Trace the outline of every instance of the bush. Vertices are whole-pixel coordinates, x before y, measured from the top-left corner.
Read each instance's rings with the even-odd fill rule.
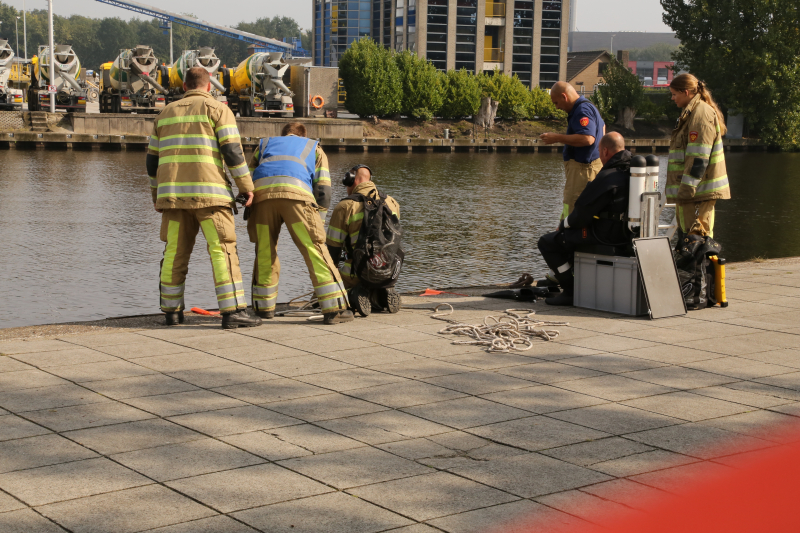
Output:
[[[447,119],[460,119],[475,115],[480,108],[482,89],[477,77],[465,69],[452,70],[445,73],[445,86],[443,104],[440,110],[440,117]]]
[[[614,106],[609,93],[604,87],[604,85],[599,85],[593,94],[588,98],[595,106],[600,113],[601,117],[606,124],[613,124],[615,116]]]
[[[352,44],[339,60],[339,72],[347,91],[345,106],[348,111],[363,117],[392,115],[401,111],[403,92],[401,74],[392,52],[375,43],[371,38],[364,38]]]
[[[506,119],[517,120],[528,118],[530,105],[530,91],[522,84],[517,75],[509,76],[500,72],[498,68],[491,74],[480,74],[478,78],[482,88],[482,97],[488,96],[499,102],[497,117]]]
[[[538,87],[534,87],[530,92],[530,100],[528,116],[532,119],[535,117],[546,119],[551,118],[561,120],[565,120],[568,114],[556,108],[548,92]]]
[[[407,50],[394,56],[395,61],[401,75],[402,89],[401,113],[406,116],[424,120],[431,120],[439,111],[443,103],[444,87],[445,83],[444,74],[438,71],[431,62]]]
[[[661,120],[665,112],[665,108],[663,104],[661,105],[656,104],[651,98],[644,98],[638,110],[638,114],[648,123],[655,123]]]

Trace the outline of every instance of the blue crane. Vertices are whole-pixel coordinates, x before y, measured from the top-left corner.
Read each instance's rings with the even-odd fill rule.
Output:
[[[96,0],[102,3],[118,7],[156,18],[170,25],[165,28],[170,28],[173,22],[204,31],[252,44],[258,48],[268,52],[282,52],[290,56],[296,45],[226,27],[217,25],[191,17],[135,2],[119,0]],[[304,55],[302,51],[300,55]]]

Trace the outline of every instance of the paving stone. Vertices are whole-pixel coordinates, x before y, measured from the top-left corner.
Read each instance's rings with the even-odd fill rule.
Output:
[[[513,367],[501,369],[498,372],[511,376],[530,381],[542,384],[550,384],[604,375],[603,373],[598,371],[565,364],[558,362],[543,362],[534,364]]]
[[[752,410],[747,406],[729,402],[689,392],[677,392],[654,396],[627,401],[624,405],[672,417],[694,422],[702,420],[735,414]]]
[[[417,520],[431,520],[431,519],[516,500],[516,497],[445,472],[438,472],[425,475],[381,483],[358,488],[350,491],[358,497]]]
[[[512,353],[497,353],[475,352],[451,356],[446,359],[450,362],[463,365],[472,369],[487,370],[497,370],[497,369],[529,364],[533,362],[538,362],[541,360],[524,355],[524,351],[518,354]]]
[[[656,345],[650,347],[626,350],[616,349],[614,353],[670,364],[681,364],[719,358],[723,356],[720,354],[696,349],[694,346],[689,347],[668,345]]]
[[[595,406],[548,414],[548,416],[615,435],[619,435],[639,431],[678,424],[682,422],[681,420],[653,413],[619,404],[604,404]]]
[[[593,355],[571,358],[564,361],[565,364],[593,370],[600,372],[614,374],[649,369],[666,365],[662,363],[644,359],[611,353],[602,353]]]
[[[9,414],[0,416],[0,442],[13,439],[18,439],[51,433],[48,429],[33,423],[17,416]]]
[[[184,392],[126,399],[126,402],[148,412],[163,417],[168,417],[200,412],[243,406],[245,402],[212,391],[202,390]]]
[[[426,378],[424,382],[465,393],[475,395],[485,394],[507,390],[529,387],[531,383],[524,379],[520,379],[496,372],[488,371],[475,371],[471,372],[431,378]]]
[[[16,360],[8,356],[0,355],[0,373],[11,372],[26,370],[33,370],[34,367],[22,362]]]
[[[19,389],[0,393],[0,405],[13,412],[20,413],[37,410],[95,403],[108,402],[108,399],[94,392],[83,387],[71,384],[33,389]]]
[[[630,455],[607,461],[592,464],[591,469],[616,477],[629,477],[635,475],[692,463],[698,462],[698,460],[688,456],[661,450],[654,450],[646,452]]]
[[[229,445],[210,438],[196,440],[117,454],[112,456],[114,460],[132,469],[158,481],[167,481],[263,463],[263,459]]]
[[[412,354],[434,358],[439,358],[482,351],[481,347],[464,345],[454,345],[450,339],[443,338],[438,340],[418,341],[399,344],[394,344],[392,348]]]
[[[606,403],[606,400],[546,385],[540,385],[531,387],[483,395],[482,398],[495,402],[526,410],[535,413],[542,414]]]
[[[331,492],[331,488],[273,464],[265,464],[194,477],[166,483],[176,490],[225,513],[229,513],[240,510]]]
[[[412,525],[403,527],[391,530],[391,533],[436,533],[440,531],[439,529],[435,529],[425,524],[419,523]]]
[[[800,372],[793,372],[778,376],[766,377],[756,380],[757,382],[778,387],[789,389],[796,391],[800,391]]]
[[[0,474],[0,488],[32,506],[37,506],[60,501],[78,498],[140,486],[151,484],[150,480],[105,458],[76,461],[22,471]]]
[[[283,378],[266,381],[217,388],[215,392],[254,404],[264,404],[320,395],[327,395],[331,392],[323,388],[303,383],[292,379]]]
[[[282,461],[279,464],[291,470],[305,475],[337,488],[343,489],[429,473],[431,469],[427,467],[374,448],[359,448],[355,449],[310,456]]]
[[[160,356],[194,351],[192,349],[181,345],[156,339],[149,338],[142,335],[140,340],[138,340],[134,343],[95,347],[98,351],[124,359],[129,360],[146,357]]]
[[[380,330],[379,334],[374,331],[367,330],[358,332],[349,332],[345,335],[368,342],[373,343],[379,342],[380,344],[389,346],[402,343],[431,341],[442,338],[438,336],[406,329],[407,328],[384,328]]]
[[[607,433],[542,416],[533,416],[479,427],[468,430],[472,433],[492,441],[513,446],[530,451],[537,451],[607,437]]]
[[[640,516],[641,512],[611,501],[600,498],[594,495],[577,490],[573,490],[536,498],[536,501],[550,507],[595,524],[607,524],[611,519],[615,522]]]
[[[28,509],[23,509],[0,514],[0,531],[7,533],[63,533],[67,531],[33,511]]]
[[[759,439],[740,436],[730,431],[697,423],[690,423],[630,434],[628,438],[659,448],[702,459],[708,459],[773,446],[770,442]]]
[[[0,524],[3,524],[1,515],[6,512],[21,509],[27,508],[26,505],[20,502],[14,498],[0,491]]]
[[[673,497],[668,493],[645,484],[624,479],[617,479],[593,485],[579,489],[583,492],[597,496],[607,500],[619,503],[634,509],[645,509],[650,507],[657,503],[663,503],[669,501],[673,501]]]
[[[568,344],[581,347],[603,351],[619,353],[620,351],[655,346],[654,342],[633,338],[621,337],[618,335],[597,335],[563,341]]]
[[[280,344],[315,354],[322,354],[344,350],[372,347],[378,344],[374,342],[369,342],[343,335],[335,334],[328,334],[310,338],[299,336],[292,336],[292,338],[283,338],[280,342]]]
[[[332,359],[360,367],[371,367],[402,362],[408,362],[416,360],[427,360],[424,357],[395,349],[387,346],[376,346],[373,347],[331,352],[324,355]]]
[[[214,388],[252,382],[265,381],[279,378],[276,375],[248,366],[240,364],[229,364],[217,367],[182,371],[168,374],[172,377],[192,384],[202,388]]]
[[[385,410],[385,407],[374,404],[340,394],[335,394],[322,395],[266,404],[269,409],[306,422],[314,422],[354,416]]]
[[[425,358],[426,359],[415,359],[410,362],[387,364],[389,365],[377,365],[370,368],[373,370],[408,378],[419,379],[461,373],[468,371],[470,367],[445,361]]]
[[[530,412],[502,405],[478,398],[471,397],[456,399],[402,409],[407,413],[451,427],[461,429],[483,425],[530,416]]]
[[[27,389],[32,389],[69,384],[68,381],[43,371],[34,369],[35,370],[28,370],[0,373],[0,392]]]
[[[214,511],[162,486],[151,485],[47,505],[37,508],[40,512],[68,528],[75,533],[130,533],[214,515]]]
[[[782,403],[793,401],[800,401],[800,391],[769,385],[764,383],[749,381],[740,381],[740,382],[729,384],[725,387],[738,391],[746,392],[764,396],[773,401],[786,400]]]
[[[151,414],[117,402],[104,403],[74,406],[61,408],[26,412],[25,417],[36,423],[58,432],[129,422],[153,418]]]
[[[179,416],[171,418],[171,421],[205,434],[213,436],[229,435],[302,423],[298,420],[257,406],[244,406],[227,409],[223,409]]]
[[[310,451],[316,454],[326,453],[345,450],[364,446],[363,443],[315,425],[307,424],[298,425],[279,428],[266,431],[267,434],[294,445]]]
[[[234,514],[235,517],[263,531],[294,533],[314,533],[322,531],[329,533],[372,533],[414,523],[410,520],[357,498],[341,492],[335,492],[243,511]]]
[[[632,477],[631,480],[675,494],[683,494],[688,488],[700,483],[707,483],[731,472],[730,467],[708,462],[702,462],[661,470]]]
[[[558,533],[576,531],[584,531],[589,524],[577,518],[562,512],[528,500],[520,501],[479,509],[430,521],[431,524],[449,533],[483,533],[496,530],[505,533],[522,533],[537,532]]]
[[[600,353],[604,353],[604,350],[587,348],[554,342],[543,342],[539,343],[535,343],[531,349],[524,352],[525,356],[546,361],[557,361],[582,356],[586,356]]]
[[[73,346],[72,349],[21,354],[16,354],[13,358],[42,369],[54,367],[62,367],[66,366],[118,360],[116,357],[91,349]]]
[[[206,518],[150,530],[149,531],[153,533],[255,533],[255,530],[231,518],[224,515],[218,515],[208,518]]]
[[[210,349],[204,350],[211,354],[223,358],[227,361],[248,364],[290,357],[303,356],[308,355],[308,352],[270,342],[266,342],[264,348],[257,350],[243,350],[240,348],[228,348]]]
[[[200,351],[185,352],[172,354],[138,358],[136,364],[152,369],[159,372],[169,373],[206,368],[222,366],[228,363],[226,360]]]
[[[437,402],[467,396],[464,393],[418,381],[406,381],[351,391],[349,394],[367,401],[394,408],[400,408]]]
[[[744,356],[750,354],[775,350],[782,347],[778,344],[767,344],[761,339],[754,338],[754,335],[741,336],[736,338],[736,342],[708,343],[703,347],[708,351],[724,355],[737,356]],[[696,345],[696,342],[676,342],[675,345],[690,348]]]
[[[551,449],[540,452],[545,455],[581,466],[589,466],[594,464],[642,453],[653,450],[653,448],[640,443],[617,437],[609,437],[585,442],[581,442]]]
[[[328,372],[353,368],[354,366],[331,358],[312,354],[305,354],[301,356],[289,357],[251,363],[252,366],[263,369],[273,374],[284,377],[294,377]]]
[[[314,454],[309,450],[285,441],[275,436],[263,431],[253,431],[255,432],[243,433],[222,437],[221,440],[248,452],[271,461],[276,461],[304,456]]]
[[[452,471],[459,475],[508,492],[524,498],[532,498],[543,495],[573,489],[608,480],[610,476],[536,453],[531,453],[498,460],[472,466],[457,468]]]
[[[83,386],[107,397],[119,400],[131,398],[160,395],[198,390],[194,385],[160,374],[152,374],[143,376],[90,382],[83,384]]]
[[[558,387],[612,401],[621,401],[671,392],[676,390],[668,387],[633,379],[619,375],[606,375],[578,380],[561,382]]]
[[[626,373],[625,377],[643,381],[677,389],[692,389],[696,388],[720,385],[738,381],[738,378],[734,378],[688,368],[675,366],[670,366]]]
[[[75,345],[56,339],[30,339],[28,340],[4,341],[0,342],[0,354],[8,355],[21,354],[36,352],[42,352],[74,349]]]
[[[791,416],[769,411],[751,411],[704,421],[703,425],[710,426],[765,440],[776,442],[783,442],[787,435],[781,430],[790,424],[797,422]]]
[[[205,436],[163,419],[149,419],[145,420],[67,432],[63,435],[101,454],[107,455],[161,446],[206,438]]]
[[[686,364],[685,366],[694,369],[740,379],[748,379],[761,378],[790,373],[792,369],[782,366],[769,364],[749,359],[734,357],[721,358]]]
[[[328,372],[321,374],[317,374],[301,376],[297,378],[300,381],[321,387],[341,392],[377,386],[379,385],[403,381],[403,378],[368,369],[356,368],[351,369]]]
[[[790,372],[800,369],[800,350],[788,349],[781,349],[771,351],[748,354],[741,357],[744,359],[788,367]]]
[[[800,417],[800,402],[795,402],[793,403],[773,407],[769,411],[777,412],[797,417]]]
[[[59,339],[69,343],[94,349],[101,347],[136,344],[149,339],[134,331],[122,332],[84,334],[65,336]]]
[[[97,456],[97,454],[63,437],[53,434],[38,436],[0,442],[0,473],[10,472],[92,458]]]
[[[179,343],[190,348],[204,351],[212,349],[237,348],[243,350],[250,350],[255,351],[267,348],[269,343],[257,338],[238,334],[232,331],[223,331],[223,334],[214,336],[185,337],[180,339]]]
[[[376,427],[388,432],[397,434],[404,438],[411,438],[424,437],[449,432],[453,429],[397,410],[387,410],[374,413],[351,417],[350,420]]]

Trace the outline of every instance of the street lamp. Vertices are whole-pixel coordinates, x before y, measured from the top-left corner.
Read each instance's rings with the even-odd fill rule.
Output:
[[[612,34],[611,37],[611,56],[613,57],[614,52],[613,51],[613,40],[616,35],[617,34]]]
[[[23,25],[24,41],[25,57],[26,63],[28,58],[27,53],[27,43],[26,22],[26,15],[25,0],[23,0]]]
[[[15,22],[16,43],[16,55],[18,59],[19,57],[19,49],[18,28],[18,21],[21,17],[17,16]]]

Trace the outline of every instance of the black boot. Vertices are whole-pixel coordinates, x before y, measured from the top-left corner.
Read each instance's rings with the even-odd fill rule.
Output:
[[[393,314],[399,312],[401,305],[401,297],[392,286],[392,288],[382,289],[379,292],[379,301],[384,309],[388,310],[388,312]]]
[[[372,311],[372,306],[371,304],[369,290],[359,285],[357,285],[351,289],[348,294],[348,298],[352,310],[356,312],[363,317],[366,317],[370,315]]]
[[[246,309],[241,309],[233,312],[223,313],[222,326],[223,329],[235,329],[239,327],[252,327],[259,326],[263,323],[259,317],[254,318],[250,316]]]
[[[257,316],[263,319],[273,319],[275,316],[275,311],[273,308],[272,310],[266,311],[262,311],[256,310],[255,313]]]
[[[384,297],[384,289],[371,289],[369,292],[369,298],[371,306],[372,312],[382,312],[386,310],[384,305],[385,301]]]
[[[185,323],[184,322],[184,313],[182,310],[175,312],[169,312],[165,313],[165,324],[168,326],[173,326]]]
[[[327,325],[331,325],[353,321],[355,316],[351,310],[343,310],[324,314],[324,318],[323,322]]]
[[[574,272],[571,267],[569,270],[563,273],[557,273],[556,277],[562,289],[561,293],[555,296],[546,299],[544,303],[554,306],[572,306],[574,303]]]

